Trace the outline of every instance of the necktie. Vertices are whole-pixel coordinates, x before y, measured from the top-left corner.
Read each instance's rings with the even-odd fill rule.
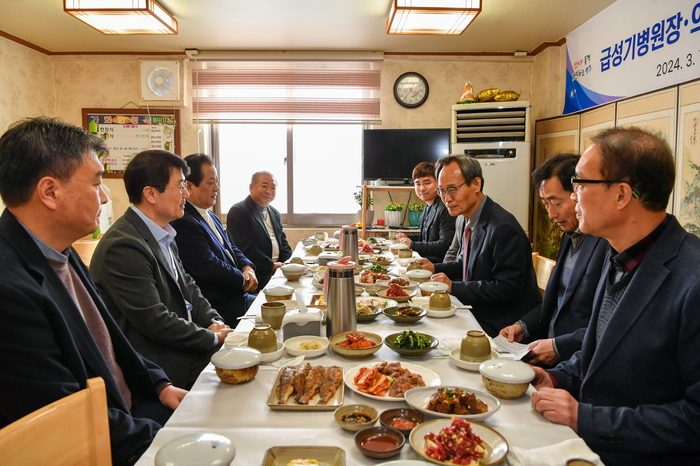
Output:
[[[80,311],[117,385],[128,408],[132,407],[131,393],[115,355],[110,335],[105,323],[87,289],[71,265],[67,262],[61,262],[49,259],[50,263],[65,286],[68,292]]]
[[[467,281],[467,271],[469,256],[469,243],[471,235],[471,228],[466,224],[464,229],[463,244],[463,281]]]

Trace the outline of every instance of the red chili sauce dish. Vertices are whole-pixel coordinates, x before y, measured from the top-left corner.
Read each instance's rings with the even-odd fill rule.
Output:
[[[387,436],[377,435],[378,436],[373,436],[363,440],[361,444],[364,448],[375,451],[388,451],[396,449],[399,445],[399,442],[395,439]]]
[[[407,419],[398,418],[394,420],[390,423],[390,427],[398,429],[413,429],[416,425],[416,423],[412,421]]]

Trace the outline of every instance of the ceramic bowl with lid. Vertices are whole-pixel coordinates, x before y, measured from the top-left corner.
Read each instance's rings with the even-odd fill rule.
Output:
[[[291,300],[294,293],[294,288],[289,286],[281,285],[275,286],[270,286],[263,289],[263,292],[268,302],[275,301],[287,300]]]
[[[304,265],[294,263],[290,263],[284,265],[280,267],[283,274],[285,278],[289,281],[298,281],[301,277],[305,275],[309,268]]]
[[[211,357],[211,361],[215,367],[216,373],[223,382],[233,384],[245,383],[253,379],[258,371],[259,365],[262,360],[262,354],[254,348],[240,348],[226,348],[217,352]]]
[[[479,367],[479,372],[481,373],[483,382],[487,390],[493,395],[500,398],[509,399],[519,398],[524,395],[527,391],[531,381],[535,378],[535,371],[528,365],[520,361],[504,359],[494,359],[483,362]]]
[[[410,281],[414,281],[419,283],[424,283],[429,281],[432,275],[431,271],[423,269],[413,269],[411,270],[407,270],[406,275]]]
[[[434,292],[439,290],[444,291],[448,291],[449,287],[446,283],[429,281],[420,284],[419,287],[422,296],[431,296]]]

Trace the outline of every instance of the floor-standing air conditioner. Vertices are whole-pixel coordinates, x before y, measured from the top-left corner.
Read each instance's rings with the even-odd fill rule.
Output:
[[[492,102],[472,104],[452,105],[451,154],[464,154],[477,158],[481,164],[484,178],[484,193],[514,215],[527,233],[528,227],[530,188],[530,102],[522,101]]]

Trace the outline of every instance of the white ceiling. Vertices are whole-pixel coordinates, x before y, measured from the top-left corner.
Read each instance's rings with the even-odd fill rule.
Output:
[[[391,0],[158,0],[179,21],[179,34],[172,36],[110,36],[102,34],[63,12],[63,0],[0,0],[0,30],[53,53],[79,52],[176,53],[192,47],[201,50],[322,50],[449,53],[532,51],[545,42],[556,42],[611,4],[615,0],[483,0],[483,11],[461,36],[386,35],[386,22]]]

